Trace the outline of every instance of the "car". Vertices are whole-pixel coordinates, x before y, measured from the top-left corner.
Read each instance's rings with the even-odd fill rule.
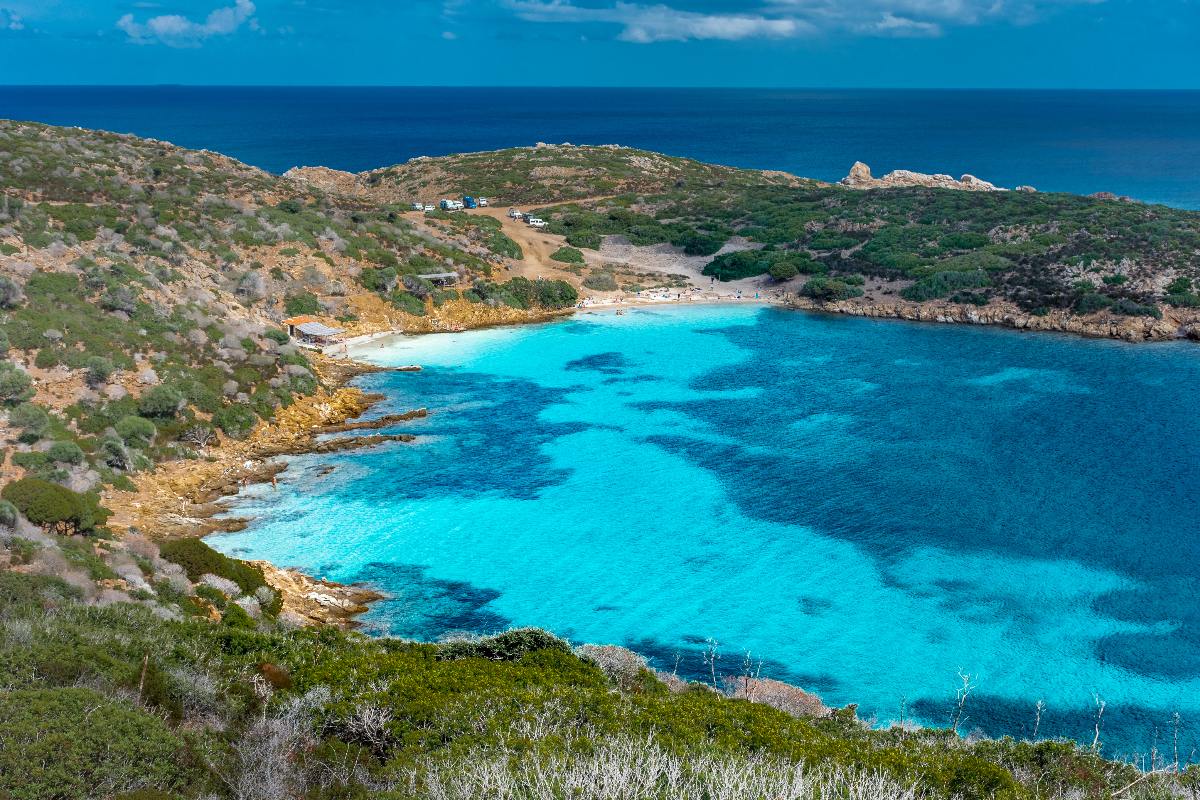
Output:
[[[484,197],[478,197],[477,200],[479,207],[489,207],[489,202],[488,198]]]
[[[541,219],[536,217],[533,217],[528,220],[528,225],[535,228],[542,228],[546,227],[548,223]]]
[[[522,219],[525,215],[518,209],[514,207],[509,209],[507,213],[507,216],[512,219]]]
[[[430,213],[436,211],[436,207],[431,204],[425,204],[423,208],[423,212]]]
[[[418,211],[422,211],[426,209],[426,207],[423,203],[415,202],[411,204],[412,210]]]

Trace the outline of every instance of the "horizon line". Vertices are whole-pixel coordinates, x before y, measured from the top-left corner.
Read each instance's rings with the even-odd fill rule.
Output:
[[[864,92],[868,91],[923,92],[933,91],[956,92],[1081,92],[1099,93],[1112,92],[1149,93],[1200,93],[1200,87],[1185,88],[1141,87],[965,86],[781,86],[687,85],[517,84],[447,84],[268,84],[242,83],[217,84],[162,82],[158,83],[35,83],[0,83],[0,89],[137,89],[166,88],[195,89],[418,89],[441,90],[467,89],[488,90],[528,90],[563,89],[586,90],[673,91],[841,91]]]

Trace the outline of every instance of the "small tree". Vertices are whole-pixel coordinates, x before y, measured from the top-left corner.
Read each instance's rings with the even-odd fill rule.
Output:
[[[9,421],[13,426],[22,429],[23,433],[21,437],[22,441],[33,442],[43,438],[50,425],[50,417],[43,408],[31,402],[23,402],[10,412]]]
[[[132,446],[141,447],[147,445],[152,442],[157,432],[156,427],[153,422],[143,417],[130,415],[119,420],[114,427],[123,442]]]
[[[28,374],[10,362],[0,362],[0,402],[12,406],[20,403],[33,396],[32,381]]]
[[[21,304],[25,299],[24,294],[20,286],[11,279],[5,276],[0,276],[0,308],[9,309],[15,308]]]
[[[105,384],[116,369],[111,359],[100,356],[90,356],[85,363],[85,367],[87,371],[86,378],[88,384],[94,387]]]
[[[158,418],[174,418],[184,405],[185,399],[181,392],[174,388],[166,385],[160,385],[152,388],[145,393],[139,402],[139,411],[143,416]]]

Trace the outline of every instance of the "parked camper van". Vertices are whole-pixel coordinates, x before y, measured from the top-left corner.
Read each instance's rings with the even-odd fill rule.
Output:
[[[478,208],[478,203],[475,197],[469,196],[464,196],[462,200],[462,204],[465,208],[469,209],[473,209]]]
[[[411,204],[412,210],[418,211],[422,211],[425,209],[425,205],[419,202],[415,202]]]
[[[464,207],[462,201],[447,199],[442,199],[439,204],[441,209],[447,211],[453,211],[462,209]]]

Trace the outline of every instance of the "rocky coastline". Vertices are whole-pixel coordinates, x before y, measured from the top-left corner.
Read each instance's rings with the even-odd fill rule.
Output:
[[[1126,316],[1103,313],[1085,317],[1062,311],[1053,311],[1040,315],[1026,312],[1011,304],[996,303],[980,306],[939,301],[919,303],[900,300],[892,301],[871,301],[851,300],[820,302],[802,297],[786,300],[783,305],[802,310],[864,317],[896,319],[921,322],[1002,326],[1018,330],[1065,333],[1091,338],[1116,339],[1129,342],[1161,342],[1184,339],[1200,341],[1200,310],[1175,310],[1159,319],[1146,316]]]

